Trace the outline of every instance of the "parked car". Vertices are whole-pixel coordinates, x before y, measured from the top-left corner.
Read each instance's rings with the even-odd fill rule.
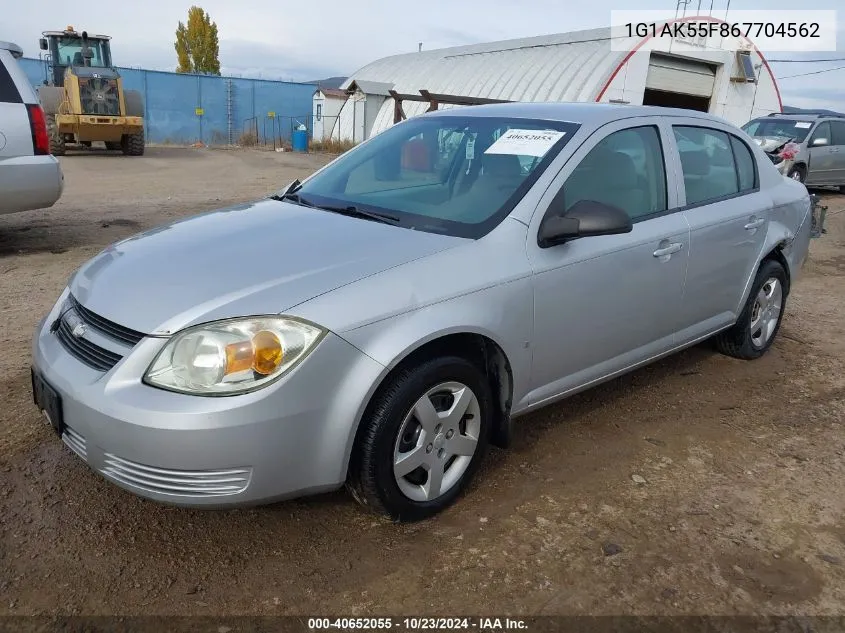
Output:
[[[743,360],[761,357],[775,340],[791,286],[807,256],[811,224],[809,195],[802,184],[783,178],[761,149],[741,130],[709,115],[684,110],[591,104],[498,104],[437,112],[403,121],[346,153],[305,180],[268,199],[178,221],[114,244],[79,269],[35,333],[33,383],[36,403],[65,442],[98,473],[132,492],[163,502],[192,506],[252,504],[338,488],[345,483],[362,505],[403,521],[430,516],[453,502],[474,475],[489,444],[507,446],[515,418],[713,336],[720,351]]]
[[[835,186],[845,194],[845,116],[806,114],[775,114],[755,119],[745,124],[742,129],[754,138],[782,174],[811,186]]]
[[[0,41],[0,214],[50,207],[60,198],[63,188],[63,176],[58,160],[50,154],[45,117],[35,92],[17,61],[24,53],[18,45]]]

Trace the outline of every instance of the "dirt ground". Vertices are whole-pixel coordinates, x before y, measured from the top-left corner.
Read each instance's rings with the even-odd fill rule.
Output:
[[[108,243],[169,219],[262,196],[323,164],[325,157],[253,152],[154,148],[142,159],[90,154],[62,158],[67,190],[54,209],[0,217],[0,553],[0,615],[140,614],[334,614],[338,615],[575,614],[845,614],[845,214],[845,196],[827,193],[829,234],[812,243],[811,260],[789,299],[784,324],[772,352],[755,363],[727,359],[702,345],[520,420],[514,448],[491,453],[471,490],[443,516],[416,525],[395,525],[363,513],[343,492],[256,509],[221,512],[174,509],[137,498],[98,477],[53,436],[32,405],[29,384],[30,339],[37,320],[47,312],[72,271]]]

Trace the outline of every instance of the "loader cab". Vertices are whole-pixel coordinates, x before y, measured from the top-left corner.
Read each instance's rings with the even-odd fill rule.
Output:
[[[40,42],[40,49],[47,52],[48,66],[48,74],[47,81],[55,86],[60,87],[64,85],[65,72],[69,69],[82,68],[113,69],[110,47],[110,37],[100,35],[90,35],[86,32],[77,32],[70,26],[64,31],[54,31],[44,32]]]

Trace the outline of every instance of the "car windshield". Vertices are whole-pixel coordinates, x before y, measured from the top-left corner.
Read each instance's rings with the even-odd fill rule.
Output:
[[[755,119],[745,124],[742,128],[746,133],[753,137],[784,137],[792,139],[799,143],[805,140],[812,126],[812,122],[778,117]]]
[[[496,117],[436,115],[417,117],[396,125],[379,134],[363,145],[347,153],[305,182],[292,198],[299,203],[356,213],[361,218],[360,211],[387,216],[397,225],[418,230],[478,239],[499,224],[515,206],[579,127],[576,123]]]

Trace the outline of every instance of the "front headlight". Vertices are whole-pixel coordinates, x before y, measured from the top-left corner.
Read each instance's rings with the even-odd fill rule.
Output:
[[[240,394],[258,389],[276,380],[309,354],[327,332],[317,326],[294,318],[269,316],[232,319],[188,328],[174,335],[159,353],[144,376],[144,382],[153,386],[180,392],[208,396]]]

